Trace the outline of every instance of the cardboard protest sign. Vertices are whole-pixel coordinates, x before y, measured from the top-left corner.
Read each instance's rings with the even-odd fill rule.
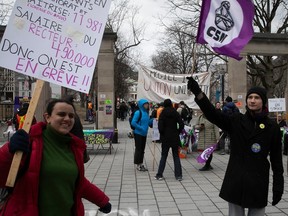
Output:
[[[269,112],[285,112],[286,110],[286,103],[285,98],[272,98],[268,99],[268,108]]]
[[[111,0],[81,1],[53,1],[17,0],[14,7],[0,45],[0,66],[26,75],[85,93],[89,92],[95,66],[102,39],[111,2]]]
[[[57,1],[17,0],[15,4],[3,37],[0,44],[0,66],[38,79],[30,104],[24,124],[23,129],[27,132],[30,130],[31,122],[45,81],[53,83],[85,93],[89,92],[90,87],[105,27],[111,0],[79,1]],[[22,156],[22,152],[17,151],[14,156],[6,183],[6,185],[13,188]]]

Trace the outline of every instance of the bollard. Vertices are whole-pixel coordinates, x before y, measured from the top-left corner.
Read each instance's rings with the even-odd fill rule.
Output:
[[[114,134],[112,139],[112,143],[118,143],[118,130],[116,127],[114,130]]]

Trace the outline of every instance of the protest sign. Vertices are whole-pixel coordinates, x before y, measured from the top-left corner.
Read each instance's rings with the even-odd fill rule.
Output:
[[[24,129],[27,133],[30,130],[31,122],[45,81],[53,83],[85,93],[89,92],[94,70],[102,39],[111,2],[111,0],[79,1],[47,1],[27,0],[28,1],[17,0],[15,4],[3,37],[0,44],[0,66],[4,67],[16,72],[39,79],[36,84],[24,124]],[[22,156],[22,152],[15,152],[7,180],[6,185],[13,188]]]
[[[4,67],[23,74],[29,76],[82,92],[88,93],[89,91],[105,27],[111,0],[81,1],[46,1],[26,0],[28,1],[17,0],[15,4],[0,45],[0,66]]]
[[[188,80],[185,78],[191,76],[191,74],[170,74],[153,69],[142,66],[139,71],[138,77],[137,96],[138,99],[145,98],[153,102],[159,102],[163,101],[169,97],[173,103],[178,103],[183,100],[189,107],[195,109],[200,109],[197,105],[194,100],[194,96],[187,88],[187,84]],[[210,80],[211,74],[208,72],[193,74],[193,78],[199,83],[201,89],[207,96],[209,99],[210,89]]]
[[[269,112],[285,112],[286,110],[286,105],[285,98],[271,98],[273,99],[268,99],[268,108]]]
[[[160,134],[158,128],[158,121],[155,117],[153,120],[153,126],[152,137],[152,141],[155,141],[160,140]]]

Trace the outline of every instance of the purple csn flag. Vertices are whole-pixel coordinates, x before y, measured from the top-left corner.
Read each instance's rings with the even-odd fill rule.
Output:
[[[197,162],[200,163],[205,163],[208,159],[210,155],[214,152],[217,146],[217,144],[215,144],[205,149],[197,158]]]
[[[203,0],[202,5],[200,18],[197,37],[196,42],[202,44],[208,44],[212,47],[214,51],[220,54],[235,58],[235,59],[240,60],[243,58],[239,56],[241,51],[250,40],[253,36],[254,31],[253,28],[254,6],[252,0]]]

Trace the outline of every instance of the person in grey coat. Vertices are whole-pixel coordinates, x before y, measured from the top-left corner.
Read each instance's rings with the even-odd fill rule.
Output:
[[[270,164],[273,172],[273,180],[272,193],[273,191],[272,205],[277,205],[282,197],[284,186],[281,140],[281,135],[279,126],[272,120],[268,116],[268,110],[266,106],[267,100],[266,89],[259,87],[253,87],[248,90],[246,97],[246,108],[247,110],[245,114],[238,113],[228,116],[215,110],[214,106],[210,102],[207,97],[201,90],[197,82],[191,77],[188,82],[188,88],[195,96],[195,100],[209,121],[215,124],[222,129],[227,131],[230,135],[230,145],[231,149],[229,161],[221,189],[220,193],[220,197],[227,201],[229,206],[229,216],[235,215],[240,216],[245,215],[245,208],[248,208],[248,215],[259,216],[265,215],[265,207],[267,206],[268,198]],[[268,154],[270,161],[268,160]]]

